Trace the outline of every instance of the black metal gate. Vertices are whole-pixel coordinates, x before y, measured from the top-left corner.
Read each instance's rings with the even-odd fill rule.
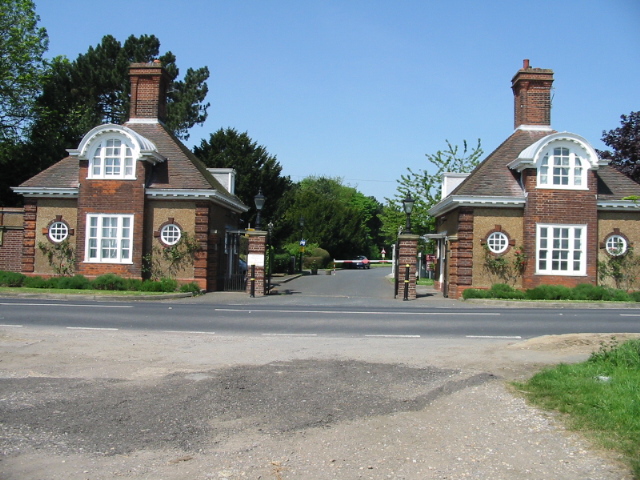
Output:
[[[243,230],[228,230],[225,234],[223,250],[223,255],[221,255],[221,260],[223,265],[222,272],[218,280],[219,284],[224,291],[237,291],[242,292],[246,291],[247,273],[247,263],[241,258],[242,254],[246,255],[248,251],[248,243]]]

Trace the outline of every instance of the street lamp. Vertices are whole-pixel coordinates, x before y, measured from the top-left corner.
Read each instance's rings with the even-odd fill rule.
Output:
[[[300,230],[301,230],[300,239],[301,237],[300,244],[300,272],[302,272],[303,268],[303,262],[304,242],[303,234],[304,224],[304,218],[302,215],[299,220]]]
[[[256,224],[256,230],[259,230],[261,227],[261,211],[263,208],[265,203],[266,197],[262,194],[261,187],[258,194],[254,197],[254,200],[257,211]]]
[[[273,230],[274,224],[270,221],[267,226],[268,235],[268,239],[267,243],[268,247],[268,264],[269,270],[268,268],[267,290],[267,294],[270,294],[271,284],[271,280],[273,264],[273,247],[272,249]]]
[[[409,192],[408,192],[406,197],[403,201],[403,208],[406,215],[406,224],[404,232],[409,234],[413,232],[411,232],[411,224],[410,217],[414,206],[415,200],[411,196]]]

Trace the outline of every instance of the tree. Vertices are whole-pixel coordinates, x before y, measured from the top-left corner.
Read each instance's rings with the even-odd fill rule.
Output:
[[[620,171],[637,181],[640,181],[640,111],[630,112],[630,115],[621,115],[621,127],[608,131],[603,131],[602,141],[614,151],[597,151],[602,158],[610,159],[610,164]]]
[[[479,164],[483,152],[479,138],[477,144],[473,149],[469,149],[467,142],[463,140],[463,148],[461,152],[458,146],[454,146],[447,140],[447,149],[438,151],[434,154],[426,154],[428,163],[436,170],[432,172],[420,169],[416,172],[408,168],[408,174],[402,175],[398,182],[397,194],[391,199],[385,199],[386,203],[381,216],[382,224],[382,232],[387,240],[393,242],[397,237],[399,228],[405,224],[405,216],[402,206],[403,200],[409,193],[415,201],[411,218],[412,232],[421,235],[434,231],[434,220],[428,214],[428,210],[441,200],[441,186],[443,174],[448,172],[469,173]]]
[[[208,90],[206,82],[209,74],[207,67],[187,70],[184,80],[177,80],[179,73],[176,63],[176,58],[170,51],[159,57],[160,42],[154,35],[131,36],[122,44],[108,34],[96,47],[90,47],[88,52],[71,61],[64,57],[56,57],[50,63],[50,68],[43,82],[42,91],[33,105],[35,117],[22,144],[0,152],[0,163],[7,163],[6,177],[0,181],[0,202],[15,204],[20,200],[7,187],[17,185],[63,158],[67,148],[77,147],[84,134],[97,125],[108,122],[122,124],[129,116],[130,92],[129,67],[131,63],[147,63],[158,57],[170,76],[167,103],[167,125],[177,137],[188,139],[188,129],[205,121],[209,104],[203,102]]]
[[[210,168],[234,168],[237,174],[236,179],[236,194],[250,209],[243,218],[247,224],[255,224],[256,212],[254,198],[261,189],[266,198],[261,217],[267,223],[282,215],[281,206],[283,197],[291,188],[292,184],[289,176],[282,176],[282,168],[275,156],[269,154],[265,147],[258,144],[250,138],[247,132],[241,133],[232,128],[221,129],[210,135],[209,141],[202,140],[200,145],[193,148],[194,154]]]
[[[360,254],[371,255],[377,252],[376,240],[371,227],[376,225],[372,217],[380,210],[380,204],[372,197],[366,197],[354,188],[343,185],[340,178],[312,177],[306,178],[294,187],[287,197],[287,207],[281,222],[283,223],[282,232],[288,232],[287,241],[298,242],[301,237],[329,251],[333,258],[351,258]],[[304,226],[299,225],[301,217],[304,221]]]
[[[0,142],[15,141],[21,138],[23,131],[33,118],[33,105],[41,87],[41,80],[47,68],[43,56],[48,47],[48,37],[45,29],[37,26],[39,19],[32,0],[0,0]]]

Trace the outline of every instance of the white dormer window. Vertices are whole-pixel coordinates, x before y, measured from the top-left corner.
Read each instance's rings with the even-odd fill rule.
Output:
[[[89,170],[89,178],[100,179],[135,179],[134,168],[134,161],[132,148],[120,139],[114,138],[102,140],[96,147],[93,155],[90,159]]]
[[[587,168],[586,161],[569,148],[565,147],[556,147],[543,155],[538,168],[538,187],[547,188],[570,189],[586,189],[586,172]]]

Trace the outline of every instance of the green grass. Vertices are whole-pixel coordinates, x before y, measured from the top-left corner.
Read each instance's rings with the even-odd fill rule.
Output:
[[[417,280],[417,285],[432,286],[434,285],[434,281],[433,279],[425,278],[421,278]]]
[[[122,291],[79,289],[59,289],[47,288],[9,287],[0,287],[0,293],[33,293],[64,294],[103,295],[136,296],[149,295],[162,295],[167,292],[154,292],[132,291]]]
[[[525,383],[516,384],[532,403],[547,409],[556,410],[565,414],[569,428],[584,432],[605,448],[616,450],[622,454],[633,471],[635,478],[640,480],[640,340],[631,340],[619,345],[613,339],[611,344],[604,345],[585,362],[571,365],[563,364],[541,371]]]

